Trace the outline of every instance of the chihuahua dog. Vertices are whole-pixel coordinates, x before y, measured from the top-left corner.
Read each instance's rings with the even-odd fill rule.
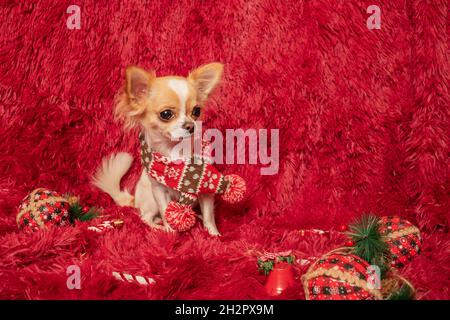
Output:
[[[133,128],[140,127],[144,134],[146,142],[151,149],[173,160],[176,156],[171,152],[174,146],[182,140],[191,138],[195,130],[195,121],[200,120],[205,102],[222,77],[223,65],[219,63],[209,63],[191,71],[187,77],[173,76],[157,77],[154,71],[149,72],[140,68],[133,66],[126,68],[126,74],[125,85],[122,92],[118,97],[115,109],[116,117],[122,119],[126,128]],[[168,231],[173,231],[165,219],[164,213],[169,202],[178,199],[179,193],[161,184],[152,178],[143,170],[136,186],[134,196],[127,190],[120,190],[120,181],[132,165],[133,157],[128,153],[121,152],[104,158],[100,167],[93,177],[93,184],[111,196],[119,206],[131,206],[139,209],[142,220],[151,227]],[[198,198],[202,215],[203,225],[210,235],[216,236],[220,235],[217,229],[214,216],[214,194],[203,194]],[[162,221],[163,225],[158,224]]]

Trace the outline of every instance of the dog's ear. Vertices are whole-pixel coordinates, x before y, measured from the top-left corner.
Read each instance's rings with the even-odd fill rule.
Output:
[[[213,63],[205,64],[190,72],[188,78],[194,85],[197,91],[198,100],[202,101],[206,100],[211,92],[217,85],[220,81],[223,73],[223,64],[215,62]]]
[[[133,66],[131,66],[126,68],[126,92],[130,100],[137,103],[143,102],[143,100],[147,98],[150,92],[151,83],[155,76],[154,72],[148,72],[143,69]]]
[[[142,118],[146,110],[146,100],[150,94],[151,86],[153,81],[156,76],[154,72],[148,72],[138,67],[132,66],[126,68],[125,84],[122,92],[116,97],[116,103],[115,114],[117,118],[124,120],[125,127],[130,128],[135,126],[140,118]]]

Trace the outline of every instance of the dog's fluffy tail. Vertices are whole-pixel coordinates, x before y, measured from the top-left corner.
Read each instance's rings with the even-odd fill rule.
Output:
[[[120,189],[120,182],[122,178],[130,168],[133,161],[133,157],[129,153],[122,152],[115,154],[113,154],[108,157],[103,158],[102,163],[95,174],[92,179],[92,183],[103,191],[109,194],[118,205],[123,206],[129,206],[134,207],[134,198],[126,189],[122,191]]]

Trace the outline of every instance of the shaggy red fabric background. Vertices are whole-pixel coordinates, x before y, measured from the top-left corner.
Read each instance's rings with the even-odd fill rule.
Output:
[[[400,272],[415,285],[420,299],[449,299],[450,239],[448,235],[449,213],[449,5],[447,1],[375,1],[382,9],[382,30],[368,30],[366,9],[373,1],[191,1],[33,1],[3,0],[0,4],[0,137],[0,299],[84,298],[179,299],[268,298],[263,291],[264,276],[258,274],[256,266],[257,252],[293,249],[299,257],[316,256],[343,244],[346,239],[336,236],[299,236],[299,228],[333,228],[367,212],[383,215],[398,214],[419,225],[423,235],[423,253]],[[136,133],[125,133],[112,117],[113,99],[123,81],[124,68],[131,63],[156,70],[159,75],[176,74],[185,75],[193,68],[211,60],[225,63],[224,82],[209,103],[205,126],[219,128],[280,128],[280,170],[276,176],[260,176],[258,165],[221,166],[226,173],[236,172],[247,179],[250,195],[244,204],[234,208],[218,202],[217,215],[222,238],[210,238],[198,223],[192,231],[182,234],[169,234],[151,230],[141,222],[133,209],[116,207],[110,198],[90,185],[89,179],[104,156],[119,150],[139,154]],[[102,206],[107,214],[124,217],[124,229],[97,235],[88,233],[83,226],[56,228],[29,235],[19,232],[15,223],[16,208],[23,197],[37,186],[77,194],[88,204]],[[157,284],[151,288],[117,282],[109,274],[114,270],[155,277]],[[82,274],[82,290],[68,290],[66,286],[66,267],[73,264],[80,265]],[[66,28],[67,6],[77,3],[81,8],[81,31]],[[280,298],[304,299],[303,291],[299,282]],[[140,170],[139,161],[135,161],[132,172],[125,177],[124,185],[133,187]],[[296,265],[297,274],[301,275],[306,269]]]

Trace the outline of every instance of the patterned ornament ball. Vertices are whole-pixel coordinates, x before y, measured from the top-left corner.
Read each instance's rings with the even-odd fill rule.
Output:
[[[22,200],[17,214],[16,221],[20,229],[26,231],[36,231],[48,225],[52,225],[63,226],[69,224],[69,212],[70,204],[68,200],[57,192],[48,190],[43,188],[39,188],[34,190]]]
[[[410,222],[397,216],[385,216],[380,219],[379,224],[379,231],[387,244],[390,255],[391,265],[394,267],[400,268],[404,266],[417,255],[419,254],[421,242],[420,230]]]
[[[303,286],[305,291],[306,300],[381,300],[382,298],[380,291],[371,286],[367,275],[369,266],[367,262],[355,255],[344,253],[331,253],[322,257],[310,266],[308,270],[302,277]]]

